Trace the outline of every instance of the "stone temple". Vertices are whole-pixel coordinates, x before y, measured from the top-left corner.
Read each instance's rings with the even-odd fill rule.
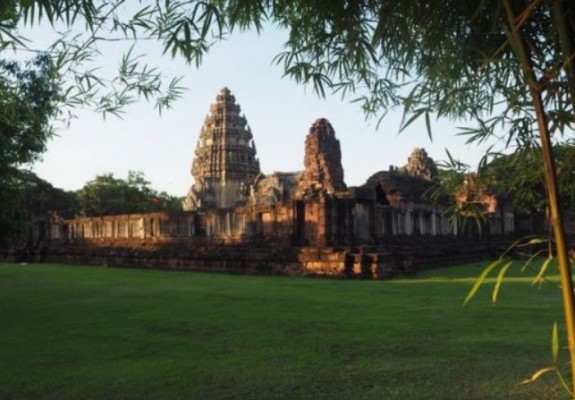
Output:
[[[304,170],[300,172],[286,173],[276,172],[266,176],[260,170],[254,139],[245,116],[241,114],[241,109],[234,96],[227,88],[223,88],[212,105],[199,134],[191,170],[194,182],[183,202],[183,211],[199,211],[213,209],[224,209],[248,204],[253,205],[271,205],[296,199],[310,199],[324,194],[346,196],[347,192],[341,160],[341,149],[333,128],[327,119],[321,118],[314,122],[306,139],[305,148]]]
[[[158,213],[69,219],[54,218],[36,231],[36,240],[46,244],[41,253],[46,260],[119,265],[249,273],[310,274],[383,278],[419,267],[484,259],[492,243],[501,244],[501,237],[515,233],[514,211],[507,199],[468,189],[457,198],[436,205],[427,194],[436,184],[437,167],[424,149],[414,149],[405,167],[392,167],[375,173],[360,187],[347,187],[341,160],[341,148],[334,129],[327,119],[321,117],[312,123],[305,140],[302,171],[263,173],[260,168],[253,134],[233,94],[225,87],[220,91],[211,107],[197,138],[191,171],[194,181],[183,201],[183,213]],[[487,224],[480,234],[472,229],[473,223],[466,226],[451,225],[442,210],[455,202],[471,202],[484,209]]]
[[[211,105],[209,114],[206,118],[200,132],[191,171],[195,181],[183,203],[184,210],[189,211],[213,208],[229,208],[245,202],[249,192],[249,187],[260,173],[260,169],[252,134],[246,120],[245,116],[241,115],[241,109],[228,89],[224,87],[218,95],[215,102]]]

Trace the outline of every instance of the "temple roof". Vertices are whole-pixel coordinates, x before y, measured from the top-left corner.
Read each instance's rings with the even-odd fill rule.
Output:
[[[194,178],[194,183],[183,202],[185,210],[216,208],[224,208],[242,204],[247,200],[249,187],[260,172],[260,168],[251,131],[235,97],[225,86],[218,94],[214,103],[212,103],[199,134],[191,171]]]
[[[383,190],[388,200],[392,204],[396,204],[400,202],[430,203],[429,192],[433,187],[435,183],[431,181],[417,177],[410,176],[396,171],[381,171],[372,175],[362,187],[367,187],[374,188],[379,185]]]
[[[241,107],[236,102],[235,96],[225,86],[218,94],[214,103],[210,106],[210,110],[201,129],[196,149],[192,169],[192,174],[197,181],[202,179],[213,178],[224,180],[230,178],[250,182],[259,174],[260,169],[252,134],[245,117],[241,112]]]
[[[341,151],[340,144],[335,135],[335,131],[327,119],[323,118],[319,118],[311,126],[305,141],[305,149],[304,164],[305,168],[299,180],[296,197],[301,198],[313,197],[321,193],[330,195],[346,192],[347,187],[344,181],[344,171],[341,162]]]
[[[298,182],[302,172],[275,172],[269,175],[260,174],[253,183],[253,189],[251,195],[251,200],[252,204],[273,204],[277,202],[283,202],[291,200],[294,198]]]

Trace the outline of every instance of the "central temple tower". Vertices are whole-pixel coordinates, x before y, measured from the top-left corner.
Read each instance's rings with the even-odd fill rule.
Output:
[[[245,117],[241,113],[241,109],[228,88],[223,88],[216,97],[216,101],[210,107],[210,111],[202,126],[196,148],[191,172],[195,181],[183,202],[183,207],[185,211],[214,208],[229,208],[246,202],[249,193],[249,189],[260,172],[260,167],[252,134]]]

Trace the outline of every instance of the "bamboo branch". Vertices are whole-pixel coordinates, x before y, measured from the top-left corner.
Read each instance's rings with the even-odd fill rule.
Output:
[[[559,197],[557,178],[546,113],[543,105],[541,91],[543,90],[538,84],[531,59],[520,31],[515,25],[516,19],[510,0],[503,0],[509,26],[507,33],[508,40],[522,67],[530,92],[535,110],[544,160],[550,212],[550,217],[557,248],[557,255],[561,279],[561,285],[570,359],[572,380],[572,388],[570,392],[572,399],[575,394],[575,307],[572,278],[563,223],[562,208]]]

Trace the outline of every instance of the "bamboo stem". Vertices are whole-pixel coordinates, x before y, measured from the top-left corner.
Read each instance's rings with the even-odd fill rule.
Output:
[[[557,248],[557,256],[560,272],[565,321],[568,339],[568,346],[570,358],[572,382],[571,391],[571,397],[575,396],[575,306],[572,277],[567,248],[562,212],[562,208],[559,198],[558,185],[549,129],[548,130],[547,116],[543,104],[541,92],[542,88],[539,87],[533,68],[532,62],[527,52],[525,44],[520,32],[515,22],[515,15],[510,0],[503,0],[510,29],[508,33],[509,40],[515,43],[512,47],[523,68],[535,110],[544,160],[550,212],[550,219]]]

